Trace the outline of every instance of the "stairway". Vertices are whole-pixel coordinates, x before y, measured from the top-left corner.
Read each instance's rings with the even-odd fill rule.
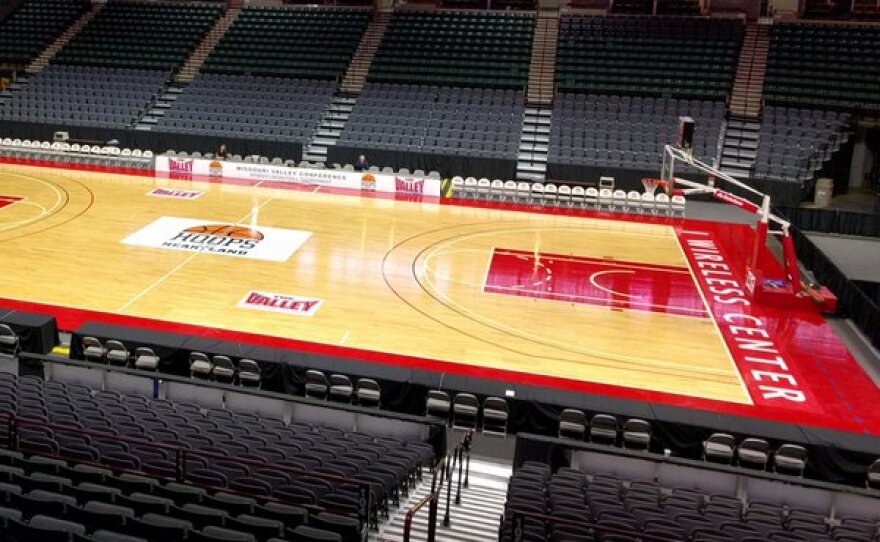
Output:
[[[336,144],[346,123],[356,101],[356,95],[339,92],[324,111],[318,127],[313,136],[306,146],[303,152],[303,159],[312,162],[318,162],[327,163],[327,148]]]
[[[44,69],[59,51],[84,27],[104,8],[105,3],[98,3],[96,2],[91,4],[90,10],[85,12],[75,21],[69,26],[25,68],[25,73],[29,75],[35,75]]]
[[[760,116],[763,98],[763,87],[769,50],[769,40],[770,22],[749,22],[746,27],[744,40],[736,72],[733,89],[730,100],[729,112],[735,116],[756,119]]]
[[[450,527],[444,527],[443,522],[446,506],[446,492],[445,485],[440,500],[436,536],[437,542],[484,542],[497,540],[500,521],[506,499],[507,484],[511,471],[510,466],[499,463],[472,459],[468,487],[462,487],[460,506],[454,503],[458,478],[457,470],[453,478],[450,512]],[[426,476],[420,486],[410,494],[409,500],[400,507],[380,529],[379,533],[370,536],[371,541],[380,542],[403,542],[405,516],[408,510],[417,502],[430,493],[431,485],[430,477]],[[411,540],[426,540],[428,524],[428,508],[426,505],[413,519],[411,534]]]
[[[739,179],[746,179],[750,176],[751,170],[754,165],[757,154],[760,126],[759,120],[749,117],[732,117],[728,119],[724,130],[719,169],[723,172]]]
[[[524,112],[516,175],[516,181],[540,182],[544,181],[546,177],[551,121],[553,109],[548,105],[530,105],[525,108]]]
[[[185,63],[175,75],[173,79],[175,83],[186,84],[192,82],[201,67],[209,55],[217,45],[242,11],[240,7],[229,7],[223,15],[217,20],[215,24],[203,38],[187,59]]]
[[[146,107],[140,117],[135,121],[134,126],[135,130],[150,131],[157,123],[159,118],[163,116],[167,110],[169,110],[178,97],[183,91],[184,87],[172,84],[166,88],[164,93],[156,97],[151,104]]]
[[[343,93],[359,93],[365,84],[370,67],[390,21],[392,13],[383,11],[375,13],[363,36],[353,56],[340,87]]]
[[[529,71],[529,78],[527,92],[527,103],[532,104],[548,105],[552,103],[555,90],[555,83],[554,79],[559,25],[559,13],[555,11],[543,11],[539,13],[534,34]]]

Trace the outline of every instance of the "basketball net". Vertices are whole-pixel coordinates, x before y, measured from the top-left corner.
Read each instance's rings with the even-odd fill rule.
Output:
[[[662,179],[648,178],[643,178],[641,182],[644,188],[645,193],[646,193],[653,197],[655,193],[658,186],[662,188],[665,192],[668,192],[668,183]]]

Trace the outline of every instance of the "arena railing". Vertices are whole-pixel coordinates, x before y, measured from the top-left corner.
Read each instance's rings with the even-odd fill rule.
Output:
[[[417,513],[427,505],[429,506],[428,517],[428,529],[426,542],[435,542],[436,536],[436,526],[440,500],[442,496],[444,483],[446,484],[446,507],[443,522],[444,527],[449,527],[451,523],[451,488],[456,466],[458,467],[458,479],[455,500],[456,505],[461,505],[461,486],[468,487],[470,456],[470,449],[474,431],[470,430],[465,435],[462,440],[453,451],[444,458],[439,458],[434,464],[431,492],[420,500],[407,511],[405,516],[403,542],[410,542],[413,519]]]
[[[196,450],[156,442],[151,440],[53,423],[42,420],[21,417],[5,412],[0,412],[0,418],[6,427],[6,449],[57,459],[107,468],[116,472],[123,472],[141,475],[156,479],[190,484],[207,489],[222,491],[264,500],[299,506],[313,507],[312,504],[241,491],[226,487],[208,485],[194,481],[187,477],[186,462],[189,457],[204,457],[250,467],[258,467],[264,469],[324,480],[332,484],[341,485],[352,485],[358,487],[358,505],[357,516],[362,526],[378,527],[378,512],[373,499],[371,482],[346,476],[337,476],[315,471],[228,456],[212,452]],[[152,449],[167,450],[175,459],[175,476],[169,477],[140,469],[120,467],[109,462],[83,460],[65,455],[61,449],[57,454],[21,445],[19,429],[23,427],[47,428],[58,432],[100,438],[109,438],[115,441],[148,446]],[[348,512],[329,507],[319,506],[320,508],[343,513]]]

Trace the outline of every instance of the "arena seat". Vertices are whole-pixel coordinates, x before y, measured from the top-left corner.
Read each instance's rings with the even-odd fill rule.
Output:
[[[82,11],[82,5],[64,0],[30,0],[22,4],[0,23],[0,58],[7,62],[23,64],[31,60],[69,25]]]
[[[129,128],[140,113],[162,90],[168,74],[162,71],[91,67],[51,65],[29,80],[27,85],[14,92],[0,111],[0,119],[13,121],[113,128]]]
[[[319,476],[334,475],[370,482],[377,507],[387,506],[384,501],[406,491],[421,465],[434,462],[430,446],[362,433],[350,433],[298,423],[288,425],[252,415],[213,410],[203,412],[194,406],[105,391],[95,392],[83,386],[3,375],[5,398],[19,404],[16,413],[33,421],[20,424],[21,444],[30,453],[43,451],[36,445],[41,439],[55,444],[54,455],[75,461],[49,460],[12,453],[2,455],[5,465],[0,474],[8,485],[0,486],[3,495],[18,494],[7,506],[22,513],[23,525],[30,527],[31,516],[39,514],[81,522],[83,533],[106,529],[132,535],[154,532],[149,524],[170,535],[177,531],[182,536],[213,524],[232,530],[258,524],[267,535],[279,536],[280,521],[289,529],[303,523],[309,512],[277,503],[262,504],[259,499],[285,487],[311,488],[315,505],[334,512],[351,507],[352,485],[329,485]],[[159,480],[147,474],[116,473],[118,468],[135,469],[161,462],[154,458],[170,446],[188,447],[187,479],[254,495],[247,497]],[[317,467],[292,475],[269,466],[258,467],[264,457],[275,465],[287,449],[293,458],[305,453]],[[347,541],[358,527],[357,520],[327,514],[322,524],[318,508],[312,524],[330,532],[339,531]],[[98,455],[86,459],[111,467],[80,469],[70,451],[83,443],[94,444]],[[235,439],[244,451],[223,459],[223,439]],[[76,425],[106,432],[118,431],[125,437],[107,438],[80,433]],[[68,429],[45,427],[32,420],[40,414],[46,422],[67,425]],[[151,429],[137,434],[129,432],[134,419]],[[199,449],[212,455],[198,467]],[[95,428],[90,419],[107,423],[103,428]],[[267,437],[279,440],[267,448]],[[144,438],[143,446],[130,438]]]
[[[53,63],[138,69],[170,70],[182,65],[189,53],[210,28],[221,13],[221,4],[111,2],[53,58]]]
[[[323,112],[333,95],[333,83],[328,81],[287,79],[289,78],[239,75],[201,74],[179,96],[164,115],[158,119],[157,126],[168,131],[185,134],[222,136],[233,135],[245,138],[285,141],[307,142],[317,128]]]
[[[392,82],[429,85],[481,86],[522,90],[527,83],[531,48],[535,20],[533,16],[516,13],[475,13],[455,12],[399,11],[394,13],[371,66],[368,80],[375,82]]]
[[[621,17],[570,15],[561,18],[555,80],[559,91],[684,97],[723,100],[729,93],[744,32],[743,21],[736,19],[714,19],[687,17]]]
[[[558,179],[578,180],[593,179],[602,173],[621,169],[636,172],[656,171],[662,161],[663,145],[674,142],[679,116],[691,116],[697,125],[693,144],[695,156],[716,156],[724,114],[724,103],[719,101],[608,95],[559,93],[555,99],[548,157],[548,175]]]
[[[761,179],[801,183],[812,178],[825,160],[845,142],[849,135],[851,118],[849,113],[774,106],[765,106],[760,130],[754,169],[754,176]]]
[[[335,79],[343,75],[369,21],[370,13],[364,10],[299,8],[245,7],[206,61],[201,71],[208,73],[273,76],[307,79]]]
[[[764,87],[765,101],[770,104],[805,107],[859,109],[874,111],[880,109],[880,89],[876,84],[880,71],[880,29],[863,25],[827,24],[807,24],[784,22],[778,22],[771,27],[771,41]]]

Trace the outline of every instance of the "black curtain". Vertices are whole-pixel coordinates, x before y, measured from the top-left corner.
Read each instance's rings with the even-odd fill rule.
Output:
[[[794,226],[801,230],[815,232],[878,238],[880,234],[880,214],[872,214],[844,211],[836,209],[825,209],[794,207],[777,207],[779,213],[788,218]]]
[[[470,156],[461,154],[444,154],[401,149],[381,149],[358,146],[335,145],[328,148],[327,163],[354,164],[360,154],[365,154],[370,164],[377,167],[406,168],[411,170],[436,171],[445,177],[459,176],[472,176],[506,180],[516,178],[516,158],[506,158]]]

